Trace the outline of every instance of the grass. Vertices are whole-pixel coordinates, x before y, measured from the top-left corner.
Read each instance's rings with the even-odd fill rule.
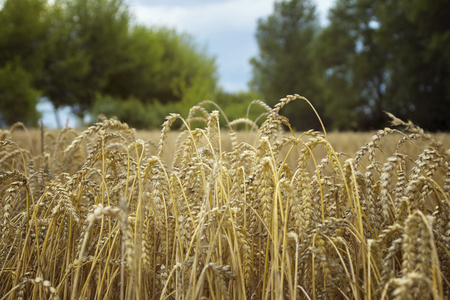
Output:
[[[19,124],[0,132],[0,199],[1,203],[0,278],[0,299],[34,299],[49,298],[78,299],[442,299],[450,297],[450,158],[448,135],[429,135],[413,124],[393,118],[394,125],[403,129],[383,129],[368,136],[359,133],[337,134],[310,131],[299,133],[280,130],[287,120],[279,115],[280,109],[291,101],[306,101],[295,94],[282,100],[272,109],[268,109],[265,122],[259,127],[248,118],[230,122],[217,111],[209,112],[197,105],[186,120],[176,114],[168,116],[158,136],[136,131],[116,120],[104,120],[80,133],[68,128],[57,131],[30,133]],[[234,126],[253,128],[252,132],[234,132]],[[172,132],[173,122],[184,125],[184,130]],[[194,121],[205,126],[186,129]]]

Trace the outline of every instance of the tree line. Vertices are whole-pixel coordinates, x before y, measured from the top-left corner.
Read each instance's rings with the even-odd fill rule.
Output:
[[[329,12],[327,26],[320,26],[314,2],[309,0],[276,1],[273,14],[268,17],[259,20],[256,36],[259,47],[259,54],[251,60],[253,78],[250,85],[272,104],[285,95],[291,93],[299,93],[310,99],[328,127],[343,130],[349,129],[363,130],[381,128],[387,124],[386,110],[404,119],[409,119],[428,130],[450,130],[450,21],[450,0],[397,0],[393,1],[379,0],[337,0]],[[284,113],[298,129],[308,129],[313,125],[319,127],[314,114],[306,103],[288,106]]]
[[[70,106],[73,113],[82,119],[87,113],[104,112],[114,114],[136,126],[159,126],[164,116],[153,119],[145,114],[146,110],[154,112],[154,106],[169,103],[182,103],[189,105],[200,99],[210,98],[217,92],[217,69],[214,57],[208,55],[203,47],[198,46],[190,36],[165,27],[149,28],[135,23],[129,12],[127,5],[121,0],[56,0],[51,3],[46,0],[5,0],[0,12],[0,111],[5,123],[10,124],[19,120],[34,125],[39,118],[36,106],[39,97],[45,97],[52,103],[56,111],[61,107]]]
[[[447,19],[450,14],[450,2],[445,0],[336,0],[328,15],[326,25],[320,25],[315,2],[311,0],[293,0],[275,1],[272,15],[258,20],[256,36],[259,52],[250,62],[253,72],[248,91],[228,94],[218,86],[217,66],[214,58],[190,36],[165,27],[148,27],[136,24],[124,0],[0,0],[0,122],[10,124],[19,121],[35,126],[40,117],[36,109],[37,99],[46,98],[53,104],[56,112],[62,107],[69,106],[82,120],[87,113],[94,117],[97,113],[113,115],[135,127],[158,127],[169,112],[182,112],[204,99],[212,99],[222,106],[230,119],[244,116],[249,101],[258,98],[273,106],[284,95],[296,93],[306,96],[310,100],[329,129],[346,130],[368,130],[387,126],[386,111],[412,121],[429,130],[450,130],[450,24]],[[290,104],[283,112],[297,130],[320,128],[316,117],[307,103]]]

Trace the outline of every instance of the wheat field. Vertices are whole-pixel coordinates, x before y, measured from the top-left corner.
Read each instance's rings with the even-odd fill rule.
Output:
[[[272,108],[261,102],[254,102],[266,109],[265,120],[260,127],[250,119],[227,120],[217,109],[209,113],[201,104],[193,107],[186,119],[175,113],[167,117],[158,136],[133,130],[116,119],[106,119],[80,132],[67,128],[57,131],[30,131],[20,123],[0,132],[0,219],[1,229],[0,252],[0,299],[364,299],[450,299],[450,148],[448,134],[430,135],[414,124],[404,122],[391,115],[394,128],[382,129],[368,136],[361,133],[342,135],[316,131],[294,132],[279,111],[291,101],[309,101],[299,95],[289,95]],[[235,126],[248,127],[246,132],[235,132]],[[193,121],[204,126],[189,128]]]

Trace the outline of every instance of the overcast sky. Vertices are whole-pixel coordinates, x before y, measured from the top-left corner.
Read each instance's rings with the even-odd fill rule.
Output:
[[[249,62],[250,58],[256,56],[258,51],[255,35],[258,19],[270,15],[273,11],[275,0],[153,0],[129,0],[130,9],[136,18],[137,22],[146,25],[165,25],[190,34],[198,44],[206,46],[209,54],[216,57],[216,62],[218,67],[220,84],[226,91],[233,92],[247,89],[247,84],[251,77],[251,68]],[[335,0],[315,0],[320,19],[323,24],[326,20],[326,13]]]

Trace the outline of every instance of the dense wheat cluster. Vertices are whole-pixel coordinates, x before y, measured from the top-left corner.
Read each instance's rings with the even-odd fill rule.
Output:
[[[208,112],[202,105],[194,106],[186,120],[176,114],[170,115],[163,124],[159,141],[146,141],[136,138],[135,131],[117,120],[105,120],[80,133],[66,127],[56,134],[43,132],[37,150],[23,149],[12,138],[20,124],[0,133],[0,199],[1,203],[0,278],[0,299],[318,299],[445,299],[450,297],[450,151],[418,127],[393,118],[393,124],[404,127],[405,131],[387,128],[378,132],[356,153],[336,153],[325,132],[308,131],[300,134],[281,132],[282,124],[289,126],[288,120],[278,113],[289,101],[308,101],[297,94],[283,99],[272,109],[259,102],[267,111],[265,122],[259,127],[251,120],[224,121],[232,145],[228,151],[223,146],[219,111]],[[257,132],[254,144],[238,141],[234,128],[243,124]],[[167,149],[166,139],[174,121],[184,124],[174,148]],[[379,148],[386,136],[395,136],[397,141],[391,153]],[[204,122],[204,127],[188,129],[191,121]],[[162,160],[167,152],[171,153],[172,161]],[[293,154],[296,158],[295,164],[286,162]]]

